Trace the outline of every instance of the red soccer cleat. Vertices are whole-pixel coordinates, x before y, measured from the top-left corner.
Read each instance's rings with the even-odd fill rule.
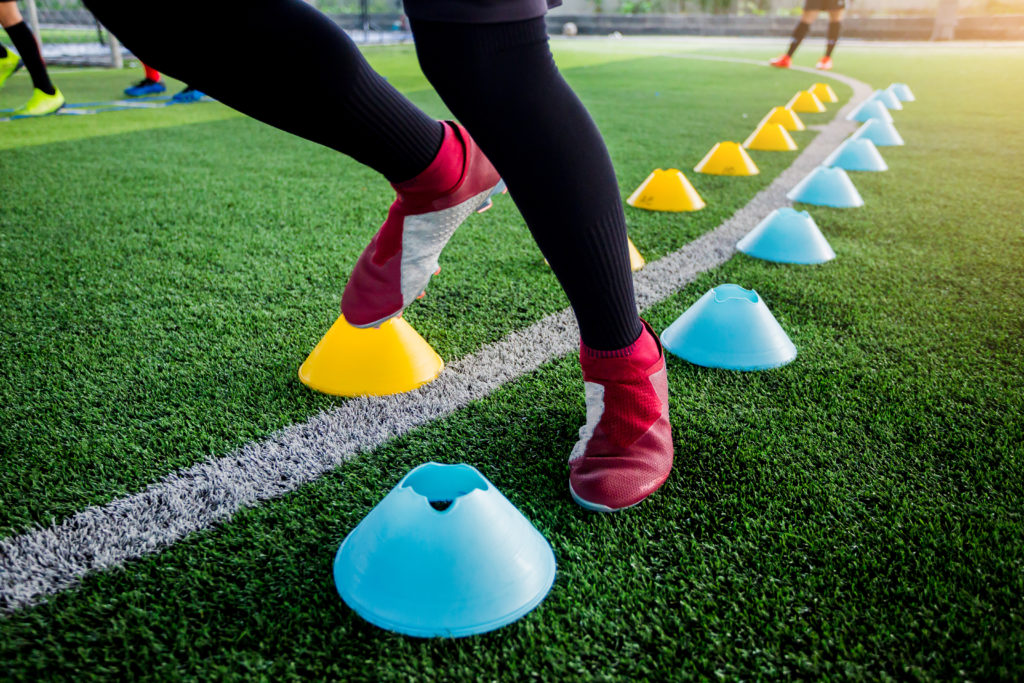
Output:
[[[580,359],[586,390],[587,422],[580,430],[580,438],[569,457],[571,495],[578,504],[591,511],[611,512],[636,505],[655,491],[665,482],[671,470],[673,458],[673,446],[668,413],[668,390],[664,351],[653,329],[644,321],[644,332],[624,356],[600,357],[606,353],[591,350],[581,343]]]
[[[377,326],[400,313],[424,292],[431,276],[439,271],[438,257],[455,230],[473,212],[489,207],[490,195],[502,188],[498,173],[462,126],[453,122],[446,122],[444,138],[437,156],[427,169],[413,179],[394,186],[397,196],[383,225],[360,256],[343,293],[341,308],[347,323],[357,327]]]
[[[831,56],[823,56],[817,63],[815,68],[821,70],[829,71],[833,69],[833,62]]]
[[[791,56],[787,54],[783,54],[769,61],[769,65],[779,68],[790,68],[792,64]]]

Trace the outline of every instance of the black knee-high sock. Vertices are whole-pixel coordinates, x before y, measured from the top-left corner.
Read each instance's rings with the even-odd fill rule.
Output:
[[[469,131],[503,177],[516,204],[573,306],[584,342],[593,349],[616,350],[633,343],[642,332],[635,301],[621,197],[609,154],[592,119],[556,68],[548,45],[544,18],[501,24],[455,24],[413,20],[412,27],[422,69],[451,111]]]
[[[37,42],[34,35],[24,21],[6,28],[7,33],[31,77],[34,87],[50,95],[55,94],[55,89],[50,79]]]
[[[8,52],[6,48],[1,43],[0,46],[0,59],[6,58],[8,56]]]
[[[370,67],[353,42],[333,21],[300,0],[231,0],[208,4],[198,19],[184,19],[178,3],[168,0],[85,0],[90,10],[133,51],[156,69],[180,79],[241,112],[279,128],[340,151],[377,170],[394,183],[406,181],[423,171],[438,153],[444,132],[444,126],[418,109]],[[273,53],[262,53],[258,68],[237,69],[237,55],[251,53],[255,45],[274,45]]]
[[[790,46],[787,53],[790,57],[793,55],[809,31],[810,24],[800,21],[794,29]]]
[[[827,33],[826,56],[831,56],[839,37],[841,26],[841,21],[831,21],[828,26]]]

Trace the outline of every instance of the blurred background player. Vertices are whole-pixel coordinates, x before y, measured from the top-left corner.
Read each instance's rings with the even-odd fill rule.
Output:
[[[459,224],[484,204],[502,178],[535,240],[567,296],[579,324],[581,365],[586,397],[586,422],[569,457],[569,492],[579,504],[591,510],[612,511],[636,505],[660,487],[669,476],[673,459],[665,355],[655,332],[639,318],[630,268],[624,209],[612,162],[598,128],[556,67],[549,46],[544,14],[558,0],[405,0],[421,69],[459,123],[437,121],[420,110],[371,68],[355,44],[333,21],[301,0],[222,0],[204,5],[202,22],[181,11],[179,0],[85,0],[88,7],[133,52],[166,73],[197,86],[225,104],[276,127],[342,152],[384,175],[398,193],[385,222],[358,259],[341,299],[344,320],[357,327],[373,327],[399,314],[426,288],[442,249]],[[237,55],[253,53],[270,43],[288,57],[254,69],[237,69]],[[295,106],[293,97],[266,97],[267,82],[286,85],[289,93],[316,93],[316,106]]]
[[[65,103],[65,97],[51,82],[37,42],[34,35],[25,22],[14,0],[0,0],[0,24],[4,27],[18,54],[8,50],[0,43],[0,88],[7,78],[23,64],[28,71],[34,87],[31,97],[24,105],[13,112],[13,116],[40,116],[57,112]]]
[[[166,87],[162,80],[161,73],[143,62],[144,78],[137,83],[125,89],[124,94],[130,97],[138,97],[161,94],[166,91]],[[172,97],[172,101],[181,103],[198,101],[204,94],[192,86],[188,84],[184,89]]]
[[[789,68],[792,63],[792,57],[816,19],[820,11],[827,11],[829,15],[829,21],[825,55],[816,63],[816,68],[822,70],[831,70],[833,66],[831,55],[838,40],[847,0],[806,0],[801,18],[794,30],[788,52],[770,61],[770,65],[781,68]]]

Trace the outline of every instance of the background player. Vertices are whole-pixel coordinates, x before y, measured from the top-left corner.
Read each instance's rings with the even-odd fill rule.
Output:
[[[794,30],[788,52],[770,61],[770,65],[781,68],[790,68],[792,61],[792,57],[816,19],[820,11],[827,11],[829,15],[829,21],[825,55],[817,62],[816,69],[831,70],[833,66],[831,55],[838,40],[839,35],[846,5],[846,0],[806,0],[803,13],[800,20]]]

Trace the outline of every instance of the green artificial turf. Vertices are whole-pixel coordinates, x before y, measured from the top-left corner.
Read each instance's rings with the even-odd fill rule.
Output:
[[[998,71],[1024,66],[1003,51],[922,49],[849,50],[842,68],[874,85],[908,81],[919,99],[896,117],[907,147],[882,149],[891,171],[853,176],[867,204],[858,210],[811,209],[839,257],[820,268],[773,265],[739,255],[645,314],[660,331],[711,286],[730,281],[758,290],[801,353],[790,366],[762,373],[716,372],[669,358],[676,469],[664,488],[636,509],[610,516],[586,513],[567,496],[565,459],[584,417],[578,366],[563,357],[463,410],[367,453],[315,483],[124,568],[93,576],[47,603],[0,618],[0,659],[7,677],[291,680],[784,678],[1013,679],[1024,675],[1024,589],[1022,335],[1019,294],[1024,286],[1019,113],[1024,90],[1003,87],[998,106],[986,105]],[[5,313],[1,351],[0,524],[9,533],[133,491],[167,472],[259,437],[336,402],[305,390],[294,377],[297,365],[335,316],[340,284],[389,202],[384,182],[338,155],[238,117],[233,119],[43,144],[0,152],[6,196],[19,198],[0,212],[0,277]],[[357,618],[334,594],[329,565],[339,542],[408,469],[427,460],[473,463],[550,539],[560,566],[553,592],[535,612],[496,633],[462,640],[414,640],[380,631]],[[792,155],[755,155],[763,175],[745,179],[706,178],[688,171],[716,140],[744,138],[759,116],[809,82],[806,74],[629,54],[666,48],[621,40],[585,66],[599,42],[557,43],[576,65],[566,73],[606,134],[625,196],[656,166],[682,168],[709,202],[708,210],[679,217],[628,210],[631,237],[649,260],[665,254],[717,225],[785,167]],[[459,357],[566,304],[507,198],[457,232],[426,299],[407,316],[445,358]],[[437,97],[418,88],[406,47],[388,58],[419,104],[440,116]]]
[[[339,402],[308,390],[296,381],[297,367],[336,317],[343,281],[394,195],[381,177],[337,153],[241,117],[228,120],[23,147],[5,152],[9,196],[18,198],[3,215],[2,281],[9,298],[1,397],[11,416],[0,430],[0,449],[16,462],[0,470],[0,528],[14,530],[137,490],[166,473],[239,446]],[[798,74],[764,74],[741,65],[645,58],[566,71],[606,133],[627,196],[656,166],[691,168],[717,140],[744,138],[759,117],[808,79]],[[427,298],[408,311],[407,318],[446,360],[461,357],[568,304],[510,200],[501,197],[493,210],[472,219],[454,238],[442,258],[443,273],[431,281]],[[710,207],[688,216],[629,211],[631,236],[647,259],[659,258],[715,226],[749,199],[794,158],[794,153],[756,154],[763,175],[739,179],[690,175]],[[412,99],[440,117],[445,112],[433,91],[413,91]],[[405,48],[395,79],[410,82],[411,53]],[[6,126],[76,124],[53,118],[46,121],[13,121]],[[702,105],[686,93],[689,86],[709,93]],[[81,118],[116,119],[122,112]],[[47,169],[45,183],[33,169]]]

